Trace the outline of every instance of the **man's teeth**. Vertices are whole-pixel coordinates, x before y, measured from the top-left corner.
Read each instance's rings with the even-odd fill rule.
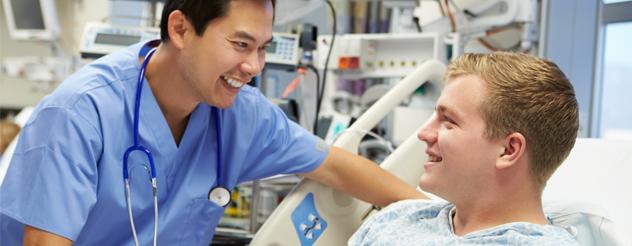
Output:
[[[236,88],[240,88],[246,83],[230,78],[226,76],[222,76],[225,81],[232,87]]]
[[[431,162],[438,162],[442,161],[442,158],[440,157],[432,156],[428,156],[428,160]]]

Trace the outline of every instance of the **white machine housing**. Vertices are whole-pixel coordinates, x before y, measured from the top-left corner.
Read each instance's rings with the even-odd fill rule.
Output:
[[[265,60],[267,64],[282,65],[293,66],[297,66],[299,62],[300,57],[299,42],[299,35],[290,33],[282,33],[274,32],[272,41],[269,46],[266,50],[266,58]]]
[[[401,33],[399,34],[348,34],[336,36],[328,67],[347,79],[378,77],[404,77],[423,64],[426,60],[437,59],[444,63],[446,59],[446,53],[441,34],[435,33]],[[317,68],[321,69],[325,68],[326,57],[331,45],[331,35],[318,35],[318,52],[315,57]],[[353,60],[353,66],[344,63]]]
[[[91,22],[86,24],[80,42],[80,51],[82,58],[97,58],[125,48],[132,44],[143,41],[148,41],[160,38],[160,29],[151,27],[140,27],[118,26],[102,23]]]

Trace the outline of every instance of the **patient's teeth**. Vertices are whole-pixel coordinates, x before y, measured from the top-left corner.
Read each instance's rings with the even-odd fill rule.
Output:
[[[438,162],[442,161],[442,158],[441,157],[433,156],[428,156],[428,160],[431,162]]]

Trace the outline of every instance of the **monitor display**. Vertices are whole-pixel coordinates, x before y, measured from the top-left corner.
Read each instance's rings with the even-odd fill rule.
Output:
[[[141,41],[141,37],[140,36],[130,35],[108,34],[104,33],[97,33],[96,37],[94,42],[97,44],[118,45],[123,46],[127,46]]]
[[[55,4],[55,0],[2,0],[9,32],[11,38],[17,40],[43,40],[52,41],[58,38],[59,29]]]
[[[41,5],[39,0],[10,0],[16,29],[24,29],[41,30],[45,29],[44,19],[43,18]]]

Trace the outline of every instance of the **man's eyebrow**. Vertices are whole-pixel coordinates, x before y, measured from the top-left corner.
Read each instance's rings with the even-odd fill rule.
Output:
[[[273,41],[273,37],[269,37],[271,38],[265,42],[264,45],[268,45],[272,43]]]
[[[234,38],[238,38],[245,39],[252,42],[256,42],[256,38],[248,33],[244,31],[237,31],[231,35],[230,36]]]
[[[437,105],[436,110],[438,112],[444,114],[448,114],[450,117],[455,119],[455,120],[460,118],[458,112],[452,110],[444,105]]]
[[[257,41],[255,37],[248,33],[244,31],[237,31],[230,36],[232,37],[239,38],[249,40],[247,41],[256,42]],[[268,44],[272,42],[273,40],[272,36],[271,38],[264,43],[264,44]]]

